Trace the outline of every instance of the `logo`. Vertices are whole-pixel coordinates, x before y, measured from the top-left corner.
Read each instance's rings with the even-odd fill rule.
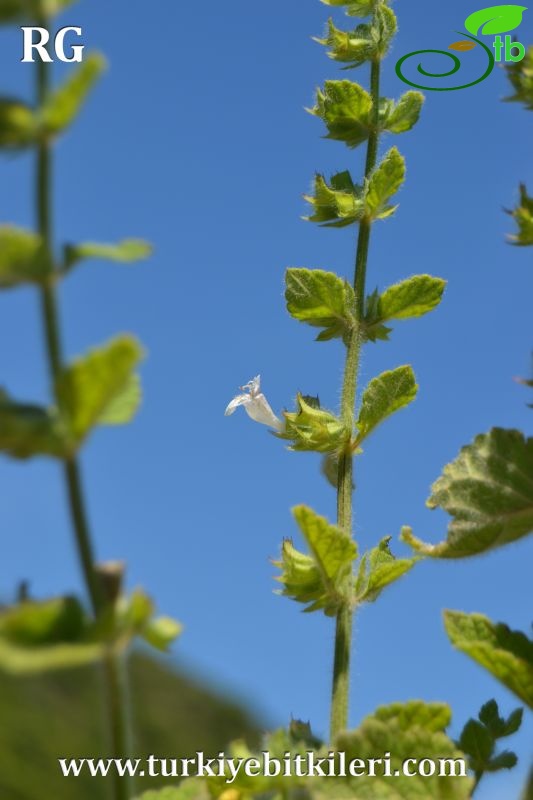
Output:
[[[514,39],[509,33],[518,28],[522,21],[523,14],[528,8],[517,5],[499,5],[482,9],[471,14],[465,21],[466,32],[459,32],[464,38],[449,45],[447,50],[428,49],[415,51],[400,58],[396,65],[396,73],[401,80],[413,87],[427,91],[451,91],[468,88],[484,81],[492,72],[496,63],[517,63],[525,57],[526,49],[524,45]],[[427,71],[419,62],[417,68],[418,73],[424,77],[436,79],[445,79],[459,72],[463,64],[458,56],[448,51],[452,50],[466,53],[480,47],[483,52],[483,63],[488,62],[482,76],[458,86],[428,86],[410,79],[404,73],[406,62],[413,57],[429,54],[445,55],[454,64],[449,70],[439,73]],[[478,38],[479,34],[493,37],[492,41],[485,42]]]
[[[53,62],[53,57],[46,48],[50,41],[50,33],[46,28],[33,26],[23,26],[21,28],[23,35],[23,53],[22,62],[34,63],[34,51],[41,61],[49,63]],[[67,62],[81,62],[83,58],[84,45],[80,44],[70,46],[70,56],[65,51],[65,39],[68,33],[72,33],[77,37],[81,37],[82,33],[81,27],[71,26],[59,30],[54,39],[53,47],[55,54],[60,61]],[[37,38],[33,35],[37,33]]]

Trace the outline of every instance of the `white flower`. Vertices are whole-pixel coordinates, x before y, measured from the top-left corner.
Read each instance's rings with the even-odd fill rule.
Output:
[[[243,394],[238,395],[230,402],[225,411],[226,416],[233,414],[237,407],[242,405],[250,418],[257,422],[268,426],[277,430],[281,430],[283,426],[281,421],[276,416],[272,410],[266,398],[260,389],[260,376],[257,376],[244,386],[240,387]]]

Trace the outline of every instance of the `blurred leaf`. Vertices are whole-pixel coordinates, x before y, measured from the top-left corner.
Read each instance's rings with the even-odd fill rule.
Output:
[[[71,597],[62,597],[40,602],[26,601],[17,606],[10,607],[0,613],[0,669],[15,674],[28,674],[80,666],[90,663],[100,658],[103,652],[101,645],[90,639],[90,623],[78,601]]]
[[[307,507],[302,505],[293,509],[294,516],[311,552],[311,557],[297,551],[289,540],[284,540],[281,560],[274,563],[283,573],[276,579],[284,585],[280,593],[307,605],[306,613],[322,609],[327,616],[334,616],[343,605],[351,602],[348,577],[351,573],[352,564],[357,556],[357,546],[348,534]]]
[[[419,119],[425,98],[422,94],[416,91],[409,91],[401,97],[397,103],[393,103],[387,110],[382,122],[382,128],[385,130],[395,134],[406,132],[412,129]]]
[[[387,371],[370,381],[363,394],[359,416],[356,424],[359,431],[357,442],[362,442],[382,422],[392,414],[410,404],[416,397],[418,389],[413,371],[410,366],[401,366],[391,371]]]
[[[316,175],[314,185],[314,194],[304,196],[305,200],[312,205],[314,212],[307,220],[321,224],[325,227],[344,227],[360,220],[364,213],[364,197],[362,187],[353,184],[349,172],[344,172],[332,176],[329,186],[323,175]]]
[[[0,226],[0,288],[10,288],[29,283],[40,284],[46,276],[48,271],[47,257],[43,246],[41,237],[29,231],[9,225]]]
[[[493,753],[494,747],[494,740],[489,731],[478,720],[470,719],[464,727],[458,742],[458,746],[469,758],[470,768],[476,772],[482,772],[486,771],[487,765]]]
[[[297,451],[309,451],[325,453],[335,452],[343,448],[350,439],[351,432],[338,417],[314,404],[311,398],[298,394],[296,400],[297,412],[284,412],[285,426],[283,431],[275,436],[292,442],[290,449]]]
[[[288,311],[295,319],[325,329],[318,335],[317,340],[322,341],[344,336],[353,328],[355,299],[354,291],[350,284],[333,273],[322,270],[311,270],[300,268],[289,268],[286,273],[286,288],[285,295]]]
[[[134,239],[127,239],[115,244],[104,244],[89,242],[73,245],[67,245],[65,248],[65,259],[64,268],[67,272],[80,261],[90,259],[99,259],[108,260],[119,263],[131,263],[148,258],[152,253],[152,248],[150,244],[142,240]]]
[[[25,148],[33,145],[36,139],[37,131],[37,120],[34,112],[32,108],[24,102],[13,99],[2,97],[0,100],[0,148],[17,150]]]
[[[149,621],[144,630],[142,635],[144,639],[156,649],[161,651],[166,652],[172,643],[178,638],[182,631],[182,625],[170,617],[161,616]]]
[[[449,722],[449,708],[442,704],[426,704],[416,701],[403,704],[397,704],[379,709],[372,715],[366,718],[357,730],[341,734],[335,743],[337,749],[346,753],[346,760],[357,759],[382,758],[384,753],[391,753],[393,776],[398,769],[398,776],[392,780],[383,774],[384,768],[378,766],[375,776],[366,775],[355,778],[349,778],[345,781],[350,787],[354,800],[367,800],[378,797],[382,800],[395,800],[419,797],[425,800],[466,800],[470,798],[473,782],[471,778],[455,776],[410,777],[402,776],[402,767],[405,759],[461,759],[463,755],[443,731]],[[329,795],[325,791],[318,798],[325,798]],[[459,765],[455,765],[459,774]]]
[[[135,412],[139,396],[133,383],[132,374],[142,357],[142,348],[134,337],[123,336],[118,337],[102,347],[92,351],[86,356],[76,361],[62,372],[57,383],[57,394],[62,412],[68,421],[69,428],[76,443],[81,443],[92,427],[98,424],[121,424],[129,421]]]
[[[524,6],[505,4],[507,5],[497,5],[482,9],[469,15],[465,21],[465,29],[475,36],[479,33],[486,35],[492,35],[509,32],[518,27],[522,23],[523,12],[528,9]]]
[[[392,215],[397,207],[388,205],[389,200],[396,194],[403,184],[405,177],[405,160],[394,146],[386,155],[370,177],[365,194],[365,206],[368,216],[372,219],[384,219]]]
[[[74,3],[76,0],[0,0],[0,24],[8,24],[15,23],[19,21],[29,21],[34,22],[40,19],[53,17]]]
[[[67,432],[60,418],[55,409],[47,409],[36,406],[12,401],[6,393],[0,390],[0,451],[19,459],[42,455],[62,458],[67,456],[69,452],[69,444]]]
[[[363,143],[368,137],[370,129],[370,117],[372,109],[372,99],[370,94],[360,85],[347,80],[330,80],[325,82],[324,90],[318,89],[315,107],[309,110],[314,115],[322,119],[328,130],[327,138],[345,142],[349,147],[354,148]]]
[[[533,110],[533,44],[528,49],[523,60],[506,65],[507,74],[515,93],[504,100],[511,102],[520,102],[524,104],[527,110]]]
[[[533,245],[533,198],[528,195],[525,184],[520,184],[520,205],[508,213],[514,218],[518,226],[518,233],[508,236],[509,241],[515,245],[524,246],[529,246]]]
[[[525,634],[512,630],[504,624],[496,624],[482,614],[469,614],[453,611],[445,611],[444,618],[446,631],[453,645],[486,669],[533,710],[533,642]]]
[[[483,706],[479,713],[478,720],[470,719],[465,726],[458,741],[458,745],[463,752],[469,756],[469,764],[480,780],[485,772],[494,772],[504,769],[511,769],[517,764],[517,756],[509,751],[503,751],[498,754],[494,753],[497,740],[516,732],[519,728],[522,720],[522,709],[518,709],[506,720],[500,716],[498,706],[495,700],[491,700]]]
[[[45,136],[54,136],[61,133],[70,126],[79,113],[89,92],[106,67],[105,59],[99,54],[91,54],[72,72],[63,84],[52,92],[39,112],[41,130]]]
[[[385,537],[377,547],[364,554],[361,560],[356,581],[355,591],[357,602],[374,602],[381,594],[384,589],[410,571],[416,563],[417,558],[405,559],[398,559],[393,556],[389,546],[391,537]]]
[[[387,339],[391,329],[385,327],[384,323],[393,320],[400,320],[419,317],[428,313],[438,306],[441,301],[446,285],[446,281],[427,275],[418,275],[387,288],[380,296],[377,290],[367,298],[364,323],[366,336],[371,342],[380,339]]]
[[[183,627],[177,622],[169,617],[154,617],[154,604],[151,598],[141,589],[136,589],[129,595],[121,596],[115,606],[108,630],[108,636],[125,648],[135,636],[140,636],[156,649],[165,652],[180,634]]]
[[[463,448],[456,460],[445,466],[442,475],[433,486],[427,505],[430,509],[441,508],[452,516],[446,540],[436,545],[427,544],[416,538],[407,526],[402,531],[402,539],[421,554],[438,558],[459,558],[475,555],[512,542],[530,533],[533,529],[533,439],[526,439],[519,431],[494,428],[487,434],[478,435],[473,443]]]

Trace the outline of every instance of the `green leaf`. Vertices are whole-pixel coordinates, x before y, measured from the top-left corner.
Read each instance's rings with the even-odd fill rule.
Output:
[[[9,225],[10,226],[0,226],[0,288],[11,288],[26,284],[41,284],[48,273],[48,264],[41,237],[29,231]]]
[[[275,579],[283,584],[281,594],[307,605],[306,613],[322,609],[327,616],[334,616],[343,605],[351,602],[348,579],[351,573],[353,562],[357,556],[357,546],[349,535],[304,505],[293,508],[294,517],[311,551],[311,556],[302,554],[294,548],[290,540],[285,540],[283,544],[281,560],[274,563],[283,573]]]
[[[104,71],[106,64],[104,57],[99,54],[91,54],[72,72],[62,86],[52,92],[39,112],[40,126],[43,136],[55,136],[61,133],[70,126],[79,113],[84,102],[90,90]]]
[[[402,768],[406,759],[449,759],[453,761],[463,758],[462,754],[444,732],[450,716],[448,707],[441,704],[426,704],[418,702],[399,704],[379,709],[374,714],[366,718],[357,730],[341,734],[335,744],[337,749],[346,753],[346,761],[353,759],[383,758],[384,753],[391,753],[391,766],[393,775],[397,772],[397,776],[393,779],[386,777],[383,765],[377,765],[375,776],[366,775],[345,779],[352,792],[349,796],[355,800],[369,800],[374,797],[383,800],[395,800],[419,797],[425,800],[467,800],[471,795],[473,780],[467,777],[460,777],[460,764],[455,764],[456,776],[408,777],[402,775]],[[325,791],[319,798],[328,797]],[[451,771],[452,762],[447,764]]]
[[[284,412],[285,429],[275,436],[292,442],[290,449],[297,451],[309,451],[325,453],[330,453],[342,450],[350,439],[351,432],[338,417],[320,407],[318,400],[298,394],[296,400],[297,412]]]
[[[411,130],[418,121],[425,99],[423,95],[416,91],[409,91],[401,97],[399,101],[391,106],[382,122],[382,129],[395,134],[399,134]]]
[[[364,392],[358,418],[356,425],[359,431],[357,442],[362,442],[382,422],[392,414],[408,405],[415,399],[418,389],[414,373],[410,366],[402,366],[390,371],[384,372],[369,383]]]
[[[530,533],[533,529],[533,438],[527,439],[519,431],[494,428],[487,434],[478,435],[473,443],[463,448],[456,460],[445,467],[442,475],[434,485],[427,504],[430,509],[441,508],[452,516],[446,540],[436,545],[426,544],[415,537],[408,526],[402,530],[402,539],[421,554],[437,558],[458,558],[476,555],[512,542]]]
[[[20,21],[30,21],[34,23],[36,19],[50,18],[58,14],[75,2],[75,0],[0,0],[0,25],[5,24],[11,24]]]
[[[182,631],[182,625],[170,617],[162,616],[149,621],[142,634],[144,639],[156,649],[164,652],[168,651],[171,644],[178,638]]]
[[[533,245],[533,197],[528,196],[525,184],[520,184],[520,204],[514,209],[508,212],[516,221],[518,228],[518,233],[508,236],[509,241],[514,245],[523,246],[529,246]]]
[[[36,139],[37,127],[37,121],[33,109],[24,102],[13,99],[4,97],[0,99],[0,148],[17,150],[26,148],[33,145]]]
[[[362,188],[353,184],[349,172],[344,172],[333,176],[329,185],[321,174],[316,175],[314,186],[314,195],[307,195],[303,198],[313,206],[314,213],[304,219],[321,224],[325,227],[344,227],[360,220],[364,213],[364,198]]]
[[[523,13],[527,8],[522,6],[505,4],[507,5],[498,5],[485,8],[471,14],[465,21],[465,29],[475,36],[480,33],[488,36],[508,32],[518,28],[522,21]]]
[[[65,249],[64,270],[68,271],[80,261],[90,259],[100,259],[127,264],[148,258],[152,253],[152,246],[146,241],[135,239],[126,239],[116,244],[106,244],[87,242],[75,245],[67,245]]]
[[[121,424],[129,421],[136,410],[138,395],[134,389],[132,374],[142,357],[142,347],[133,337],[118,337],[102,347],[93,351],[64,370],[57,381],[57,394],[62,412],[65,416],[74,441],[78,446],[96,424]]]
[[[462,732],[457,746],[468,756],[471,769],[476,772],[484,772],[486,769],[494,750],[494,740],[487,728],[476,720],[471,719],[467,723]]]
[[[405,160],[394,146],[386,155],[370,177],[365,194],[365,200],[366,212],[370,219],[384,219],[392,215],[397,207],[388,205],[389,201],[400,189],[405,179]]]
[[[15,402],[4,392],[0,389],[0,451],[18,459],[24,459],[34,456],[52,456],[60,458],[66,457],[69,452],[69,443],[66,429],[55,409],[47,409],[32,405]]]
[[[520,729],[523,717],[523,708],[518,708],[513,711],[507,719],[500,716],[499,710],[497,702],[493,699],[485,704],[481,709],[479,713],[479,719],[483,724],[488,729],[495,740],[506,737],[515,733]]]
[[[211,796],[208,790],[206,781],[195,779],[190,779],[183,782],[177,787],[168,787],[161,789],[150,790],[137,797],[136,800],[209,800]]]
[[[29,600],[0,612],[0,669],[15,674],[32,674],[50,670],[64,669],[85,665],[99,659],[103,653],[101,645],[91,640],[90,623],[78,601],[70,596],[39,602]]]
[[[372,107],[372,96],[361,86],[347,80],[331,80],[325,82],[324,90],[318,89],[316,106],[308,111],[322,120],[328,129],[327,138],[344,142],[351,148],[356,147],[364,142],[368,138],[370,130],[370,118]]]
[[[521,632],[513,631],[505,624],[496,624],[482,614],[468,614],[456,611],[445,611],[444,616],[446,630],[452,644],[487,670],[533,710],[533,641]]]
[[[505,750],[493,758],[487,763],[486,768],[487,772],[495,772],[504,769],[508,770],[513,768],[518,764],[518,759],[515,753]]]
[[[389,49],[391,41],[397,30],[397,22],[394,12],[387,6],[381,5],[376,10],[376,14],[370,24],[365,23],[358,25],[355,30],[346,32],[337,28],[334,24],[332,19],[329,20],[324,39],[318,38],[314,40],[329,48],[328,55],[333,60],[347,64],[346,69],[355,68],[366,62],[376,58],[383,58]]]
[[[154,604],[151,598],[141,589],[136,589],[129,596],[121,595],[115,604],[105,632],[109,640],[113,641],[118,647],[126,648],[134,637],[138,636],[142,638],[156,649],[165,652],[181,633],[182,627],[179,623],[168,617],[154,617]]]
[[[334,7],[340,7],[345,6],[346,15],[358,17],[366,17],[372,14],[379,0],[320,0],[326,5]]]
[[[339,337],[343,338],[352,330],[354,323],[355,292],[350,284],[333,273],[322,270],[311,270],[300,268],[289,268],[286,273],[286,286],[285,297],[288,311],[295,319],[325,329],[316,337],[319,342]]]
[[[524,58],[520,61],[506,65],[507,74],[515,93],[504,99],[509,102],[520,102],[524,104],[527,110],[533,110],[533,44],[528,49]]]
[[[391,537],[385,537],[379,545],[363,555],[360,564],[355,586],[355,591],[357,602],[374,602],[380,596],[384,589],[410,571],[417,562],[417,558],[405,559],[396,559],[389,549]]]
[[[367,298],[364,323],[366,338],[371,341],[375,341],[379,339],[387,339],[391,329],[383,324],[392,320],[401,320],[420,317],[428,313],[438,306],[441,301],[446,285],[446,281],[427,275],[418,275],[387,288],[382,295],[378,294],[377,290]]]

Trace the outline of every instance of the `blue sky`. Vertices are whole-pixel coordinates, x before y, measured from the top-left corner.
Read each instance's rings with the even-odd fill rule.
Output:
[[[133,235],[151,239],[156,249],[152,261],[133,267],[88,263],[66,281],[61,294],[66,350],[71,357],[123,330],[138,333],[149,354],[142,370],[146,396],[141,414],[129,428],[96,432],[82,460],[99,558],[126,558],[130,585],[144,585],[164,612],[181,618],[187,629],[175,652],[181,663],[255,705],[270,724],[282,724],[292,715],[310,719],[319,733],[327,730],[333,630],[331,621],[303,614],[290,601],[274,596],[270,558],[277,555],[282,538],[297,534],[288,509],[303,502],[333,519],[336,497],[320,476],[316,457],[292,453],[242,413],[226,420],[222,412],[239,385],[261,372],[265,392],[276,411],[290,406],[296,390],[317,394],[329,408],[338,404],[343,355],[338,343],[314,344],[311,330],[290,320],[283,306],[283,276],[286,266],[322,267],[351,276],[355,230],[322,230],[300,220],[313,172],[350,168],[354,177],[361,176],[364,154],[321,139],[321,124],[305,113],[317,85],[340,73],[310,37],[321,33],[329,11],[318,2],[167,3],[155,10],[136,0],[76,4],[60,21],[83,26],[86,47],[105,51],[111,66],[80,118],[56,151],[56,241],[114,240]],[[370,253],[369,288],[382,287],[414,273],[429,272],[449,280],[444,303],[431,317],[398,325],[390,344],[369,345],[363,357],[362,380],[401,364],[412,363],[421,386],[417,403],[387,422],[369,442],[357,473],[356,534],[363,548],[411,523],[418,535],[436,541],[445,535],[446,517],[424,507],[430,485],[463,444],[495,425],[532,431],[526,391],[512,380],[530,369],[532,253],[504,243],[513,223],[502,211],[515,202],[520,179],[533,184],[532,114],[500,100],[509,90],[502,69],[469,91],[429,93],[422,120],[413,132],[384,142],[397,144],[407,159],[408,175],[395,219],[376,227]],[[447,700],[454,708],[455,730],[493,695],[507,712],[517,705],[515,698],[449,645],[440,619],[443,607],[480,612],[524,630],[531,624],[531,541],[459,563],[424,563],[356,619],[351,722],[383,703],[415,697]],[[24,576],[37,596],[80,589],[58,466],[45,460],[21,465],[2,460],[0,592],[6,597]],[[0,375],[12,394],[43,402],[48,393],[36,296],[27,290],[0,296]],[[396,2],[401,29],[385,68],[383,93],[397,97],[406,88],[394,74],[395,59],[412,50],[448,46],[474,6],[428,0],[423,4]],[[0,219],[30,226],[33,162],[27,156],[1,159]],[[1,92],[30,96],[32,66],[20,63],[20,35],[1,31]],[[513,743],[523,756],[520,771],[482,786],[478,798],[515,797],[525,770],[532,727],[530,719]],[[533,42],[533,18],[526,13],[519,38]],[[364,69],[348,77],[367,83]]]

